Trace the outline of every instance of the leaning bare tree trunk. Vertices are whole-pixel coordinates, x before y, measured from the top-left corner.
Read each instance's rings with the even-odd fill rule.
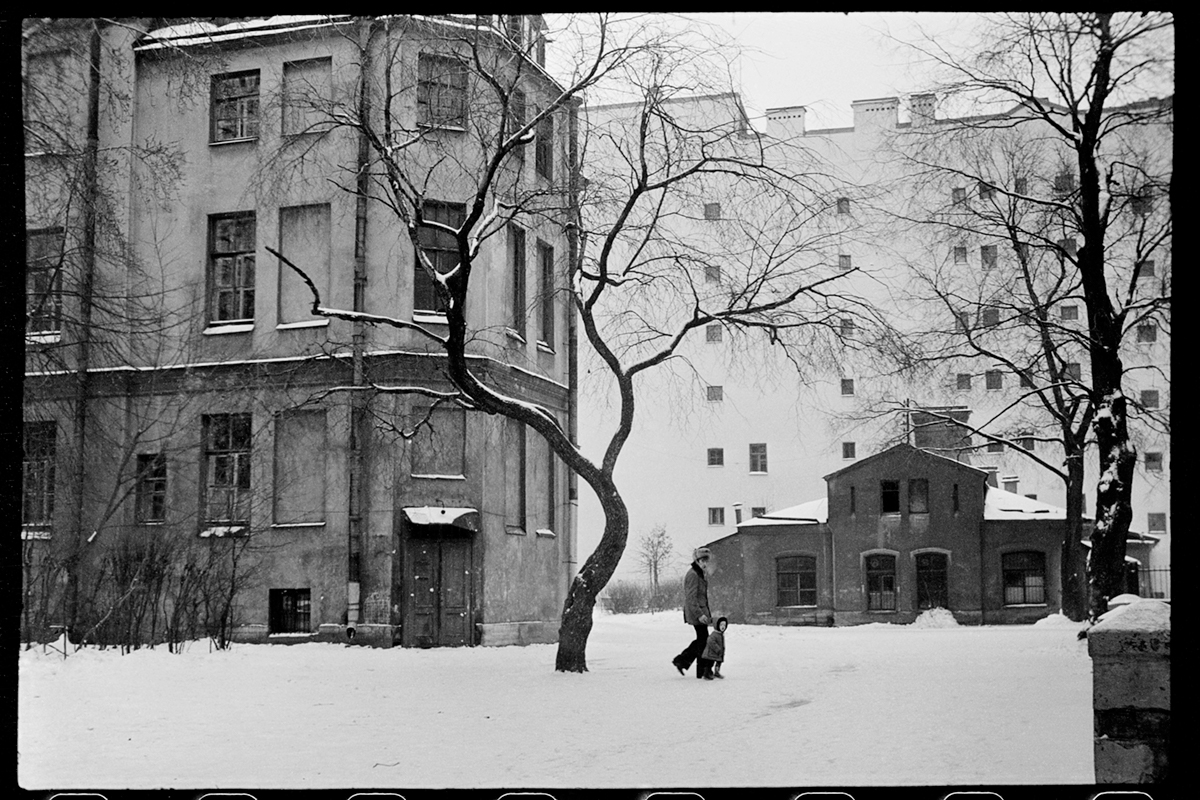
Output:
[[[1084,452],[1080,451],[1067,453],[1066,510],[1066,532],[1063,544],[1061,562],[1062,612],[1069,620],[1080,621],[1086,618],[1088,611],[1086,568],[1087,558],[1083,542]]]
[[[1091,538],[1092,546],[1090,555],[1089,584],[1090,613],[1093,620],[1107,610],[1107,600],[1123,591],[1125,569],[1126,541],[1132,517],[1131,488],[1137,456],[1128,434],[1126,412],[1126,399],[1118,388],[1102,395],[1094,429],[1100,454],[1100,477],[1097,488],[1097,506],[1095,526]]]
[[[598,547],[586,561],[572,582],[563,609],[555,667],[557,671],[574,672],[586,672],[586,645],[593,623],[593,611],[597,594],[607,585],[624,550],[628,535],[629,520],[627,507],[611,482],[603,491],[597,491],[606,520],[604,532]]]

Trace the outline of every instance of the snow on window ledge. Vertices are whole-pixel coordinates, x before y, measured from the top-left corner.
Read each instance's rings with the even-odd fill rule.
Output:
[[[254,330],[254,325],[253,321],[243,323],[227,324],[211,324],[202,333],[207,336],[212,335],[219,335],[250,332]]]
[[[25,334],[25,342],[28,344],[58,344],[61,340],[61,331],[52,331],[54,332],[28,333]]]
[[[537,341],[537,349],[541,352],[547,353],[552,355],[556,352],[553,347],[552,347],[543,341]]]
[[[410,475],[411,478],[416,479],[448,480],[459,481],[465,481],[466,479],[465,475],[459,474],[419,474],[415,473]]]
[[[327,327],[329,324],[329,318],[321,318],[323,319],[310,320],[298,322],[282,323],[276,325],[276,330],[284,330],[299,329],[321,327]]]
[[[276,529],[309,528],[320,527],[326,527],[326,521],[314,521],[312,522],[275,523],[271,523],[271,528]]]
[[[505,330],[506,336],[511,339],[518,341],[523,344],[526,343],[526,338],[516,330],[508,326]]]
[[[243,525],[234,525],[232,526],[213,526],[200,531],[199,536],[203,538],[218,537],[230,537],[244,535],[248,529]]]
[[[536,529],[535,533],[537,536],[547,538],[556,538],[556,533],[549,529]]]
[[[414,322],[423,323],[448,324],[447,316],[443,313],[425,310],[414,310],[412,318]]]
[[[512,535],[520,535],[522,536],[527,535],[523,527],[514,525],[506,525],[505,528],[506,533]]]
[[[49,528],[22,526],[21,537],[24,540],[49,540],[51,537],[51,532]]]

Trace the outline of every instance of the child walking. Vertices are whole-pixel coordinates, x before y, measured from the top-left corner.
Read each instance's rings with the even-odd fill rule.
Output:
[[[709,634],[703,654],[703,658],[709,662],[709,666],[704,676],[704,680],[723,679],[720,669],[724,658],[725,650],[724,633],[728,625],[727,617],[722,616],[717,619],[713,629]]]

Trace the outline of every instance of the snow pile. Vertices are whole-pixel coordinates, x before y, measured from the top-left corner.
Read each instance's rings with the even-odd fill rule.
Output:
[[[1071,620],[1060,612],[1057,612],[1034,622],[1033,625],[1039,627],[1062,628],[1078,629],[1086,625],[1086,622],[1076,622]]]
[[[958,623],[951,611],[940,607],[927,610],[921,613],[912,623],[912,627],[921,628],[948,628],[959,627]]]

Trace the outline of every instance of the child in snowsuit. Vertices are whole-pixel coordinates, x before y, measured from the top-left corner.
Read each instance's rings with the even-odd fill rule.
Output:
[[[710,663],[703,679],[710,680],[715,678],[720,679],[724,677],[720,672],[721,665],[724,659],[725,650],[724,633],[728,625],[727,617],[719,617],[716,622],[707,640],[703,654],[703,658]]]

